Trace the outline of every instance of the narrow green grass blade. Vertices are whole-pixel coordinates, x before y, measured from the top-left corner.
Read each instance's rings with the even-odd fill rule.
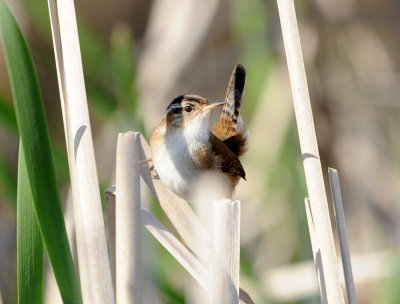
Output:
[[[26,164],[27,173],[33,199],[41,233],[64,303],[82,303],[80,290],[67,238],[66,230],[60,201],[50,145],[49,135],[43,108],[41,95],[35,70],[27,45],[15,20],[4,0],[0,0],[0,25],[12,90],[18,127],[21,138]]]
[[[17,179],[16,174],[9,161],[5,156],[0,154],[0,202],[3,199],[14,207],[16,207]],[[11,102],[5,98],[0,91],[0,127],[3,128],[4,127],[13,137],[18,135],[17,125],[14,110]]]
[[[0,121],[1,125],[5,126],[8,130],[14,134],[17,134],[17,125],[14,110],[11,103],[7,100],[0,94]]]
[[[44,302],[44,255],[43,244],[39,228],[36,217],[34,206],[34,202],[31,194],[24,154],[22,150],[22,144],[20,141],[20,149],[18,165],[18,181],[17,204],[17,267],[18,289],[18,304],[39,304]]]
[[[0,155],[0,201],[3,199],[9,203],[15,208],[16,206],[17,180],[17,177],[13,169],[7,160],[3,155]]]

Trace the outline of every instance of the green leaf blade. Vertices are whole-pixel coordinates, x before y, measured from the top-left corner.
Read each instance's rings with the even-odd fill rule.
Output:
[[[18,304],[40,304],[44,302],[44,250],[39,228],[36,217],[33,198],[31,194],[29,182],[26,167],[25,158],[20,145],[20,150],[18,164],[18,181],[17,204],[17,254]]]
[[[53,161],[50,145],[49,134],[44,112],[42,99],[35,70],[31,56],[24,38],[12,14],[4,1],[0,0],[0,24],[3,42],[13,95],[16,117],[26,163],[26,168],[32,196],[34,200],[35,208],[40,230],[64,303],[82,303],[80,290],[68,242]]]

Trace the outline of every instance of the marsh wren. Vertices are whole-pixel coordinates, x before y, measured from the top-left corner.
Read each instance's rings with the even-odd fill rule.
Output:
[[[229,190],[231,196],[241,177],[245,180],[245,172],[238,158],[246,151],[247,135],[244,131],[242,119],[239,113],[242,102],[246,72],[244,67],[240,64],[235,67],[232,73],[226,94],[225,101],[211,101],[201,96],[189,94],[176,97],[169,105],[159,126],[154,129],[151,135],[150,143],[154,168],[165,185],[178,195],[185,199],[189,199],[189,195],[197,180],[206,173],[213,173],[209,176],[218,176]],[[219,120],[211,133],[209,127],[211,110],[220,106],[224,106]]]

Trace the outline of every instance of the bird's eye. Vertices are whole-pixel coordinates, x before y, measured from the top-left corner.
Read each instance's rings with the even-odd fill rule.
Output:
[[[192,111],[192,107],[190,106],[185,106],[184,109],[186,112],[191,112]]]

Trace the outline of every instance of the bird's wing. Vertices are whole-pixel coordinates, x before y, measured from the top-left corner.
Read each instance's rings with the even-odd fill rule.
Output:
[[[216,155],[220,157],[221,161],[219,165],[219,169],[223,172],[237,176],[241,177],[245,180],[245,172],[242,165],[240,161],[226,144],[219,139],[214,134],[210,133],[210,141],[212,148],[212,152]]]

